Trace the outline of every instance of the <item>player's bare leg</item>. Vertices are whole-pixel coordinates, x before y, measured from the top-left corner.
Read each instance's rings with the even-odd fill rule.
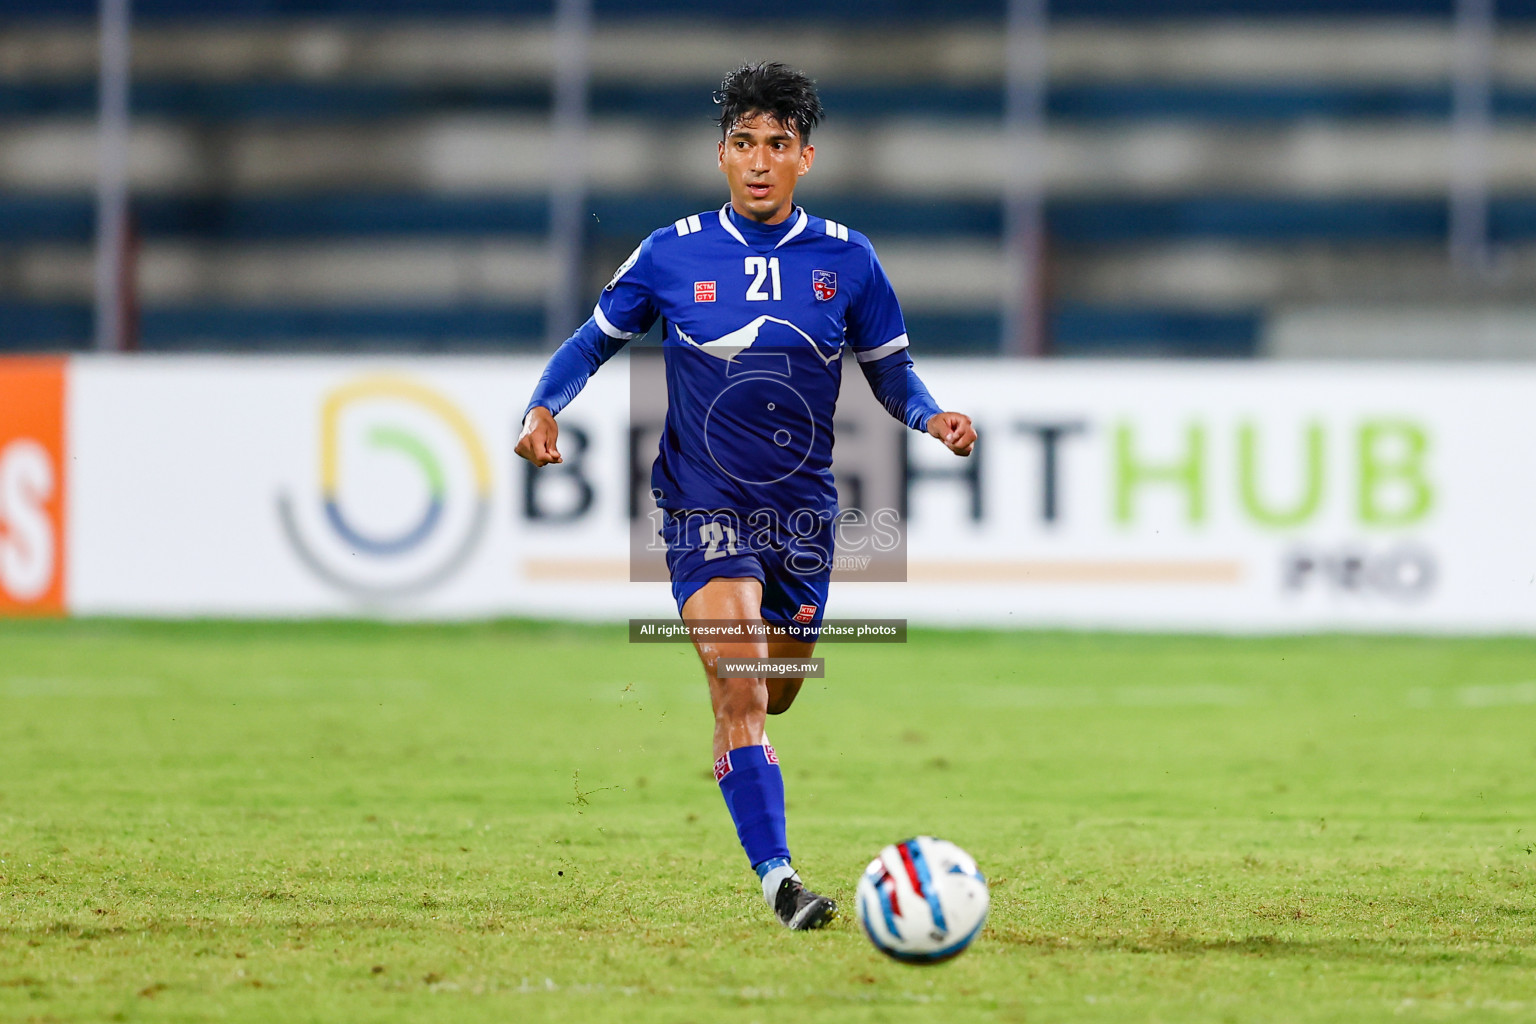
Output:
[[[768,681],[760,677],[719,678],[716,666],[721,659],[766,659],[770,653],[766,639],[694,637],[694,645],[706,673],[715,720],[713,754],[718,759],[732,749],[763,745],[765,718],[769,704]],[[705,622],[757,623],[761,621],[760,602],[761,586],[755,578],[712,579],[684,603],[681,616],[686,624]]]
[[[815,645],[778,638],[695,636],[694,643],[707,677],[715,720],[713,746],[716,776],[745,852],[762,882],[765,899],[784,925],[798,931],[822,927],[835,916],[836,902],[806,890],[790,862],[784,824],[783,782],[776,755],[765,734],[765,716],[788,709],[804,680],[755,677],[720,677],[718,670],[720,660],[806,655]],[[761,584],[754,578],[714,578],[687,599],[681,611],[685,624],[730,622],[755,625],[761,623]]]

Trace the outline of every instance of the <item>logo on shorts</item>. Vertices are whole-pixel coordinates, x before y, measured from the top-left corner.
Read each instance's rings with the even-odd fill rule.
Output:
[[[712,302],[716,301],[716,281],[700,281],[694,283],[694,302]]]
[[[729,751],[717,759],[714,765],[714,775],[717,782],[721,781],[732,769],[729,753]]]
[[[826,301],[831,299],[836,295],[837,287],[837,276],[835,272],[817,269],[812,271],[812,278],[813,290],[818,301]]]
[[[771,743],[765,741],[764,748],[766,761],[770,764],[778,765],[779,761],[775,750]]]
[[[817,609],[817,606],[813,604],[801,604],[798,612],[793,617],[793,621],[803,624],[808,624],[814,620]]]

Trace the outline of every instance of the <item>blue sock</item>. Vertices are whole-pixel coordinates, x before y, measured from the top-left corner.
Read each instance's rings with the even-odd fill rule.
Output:
[[[771,872],[781,868],[789,868],[791,864],[790,859],[786,857],[774,857],[754,865],[754,869],[760,880]]]
[[[783,779],[776,755],[770,745],[741,747],[730,751],[715,762],[715,774],[748,861],[755,868],[779,857],[787,861],[791,855],[787,845]]]

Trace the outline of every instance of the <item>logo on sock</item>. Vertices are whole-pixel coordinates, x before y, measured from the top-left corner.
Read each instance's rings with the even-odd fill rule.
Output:
[[[732,771],[732,767],[730,759],[729,751],[717,759],[714,765],[714,770],[715,780],[719,782]]]
[[[771,743],[766,742],[763,744],[767,763],[771,764],[778,765],[779,761],[775,750]]]

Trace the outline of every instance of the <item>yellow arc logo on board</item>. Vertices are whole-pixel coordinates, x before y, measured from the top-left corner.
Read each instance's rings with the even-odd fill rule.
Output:
[[[292,501],[286,492],[277,497],[277,510],[284,534],[300,561],[321,580],[358,598],[377,600],[399,599],[431,590],[456,574],[474,553],[488,524],[491,495],[491,464],[481,441],[465,413],[440,393],[406,377],[369,376],[329,391],[321,404],[318,496],[329,536],[323,544],[347,552],[347,570],[321,555],[321,545],[307,539]],[[384,534],[361,527],[347,512],[342,497],[343,465],[342,420],[348,411],[369,402],[398,403],[427,414],[439,424],[436,443],[405,423],[385,419],[371,423],[363,437],[367,448],[406,459],[419,477],[428,497],[419,516],[406,527]],[[468,467],[472,493],[456,499],[443,455],[452,454]],[[458,526],[461,535],[455,543],[445,543],[439,536],[449,525],[451,507],[455,500],[469,503],[468,514]],[[397,575],[377,570],[392,563],[404,563],[435,545],[440,553],[425,564],[415,564]],[[445,437],[461,449],[456,454],[441,451]]]

